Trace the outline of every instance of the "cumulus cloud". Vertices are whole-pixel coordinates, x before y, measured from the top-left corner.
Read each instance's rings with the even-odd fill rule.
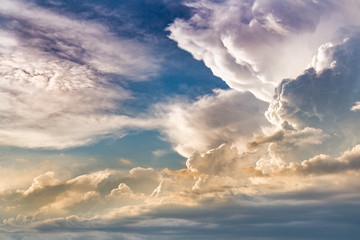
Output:
[[[172,170],[164,169],[158,172],[152,169],[135,168],[126,173],[106,170],[85,174],[66,180],[58,180],[54,172],[48,172],[35,178],[28,189],[13,191],[4,191],[0,193],[2,223],[0,227],[8,237],[13,233],[26,235],[34,231],[39,239],[47,237],[47,232],[57,231],[60,237],[77,233],[76,237],[84,237],[78,232],[93,232],[89,235],[95,237],[100,232],[112,233],[115,239],[128,233],[128,237],[157,238],[159,233],[166,238],[177,236],[204,236],[204,232],[211,230],[223,237],[220,229],[226,228],[230,237],[238,238],[238,228],[247,229],[244,239],[257,236],[260,228],[264,232],[280,234],[276,226],[280,224],[282,230],[287,229],[291,231],[302,229],[311,229],[313,217],[326,227],[333,226],[335,219],[329,220],[329,213],[336,215],[341,222],[353,226],[353,217],[347,218],[346,209],[358,206],[359,193],[353,189],[359,189],[358,181],[354,180],[360,173],[360,147],[357,146],[336,158],[320,155],[300,163],[292,162],[266,173],[259,169],[255,169],[255,162],[245,161],[247,157],[229,146],[223,145],[200,156],[196,154],[188,158],[188,169]],[[154,181],[153,185],[146,185],[154,191],[150,193],[140,189],[137,184],[145,186],[148,181]],[[25,233],[20,233],[18,229],[27,229]],[[322,235],[316,239],[327,239]],[[305,208],[310,211],[303,214]]]
[[[156,109],[158,118],[163,119],[162,128],[161,130],[169,141],[173,143],[174,149],[182,155],[187,157],[194,151],[203,152],[216,147],[223,143],[234,144],[240,148],[244,148],[243,143],[250,140],[254,135],[263,133],[270,125],[263,115],[267,105],[266,103],[257,99],[250,93],[242,93],[232,90],[216,90],[214,95],[206,95],[200,98],[195,102],[192,103],[176,102],[165,105],[160,103]]]
[[[360,169],[359,158],[359,145],[337,158],[322,155],[300,162],[291,162],[277,167],[273,165],[271,171],[266,172],[245,153],[239,153],[236,148],[225,145],[221,146],[201,155],[195,153],[187,159],[187,168],[175,171],[165,169],[158,172],[152,169],[134,168],[127,173],[116,171],[105,170],[81,175],[67,180],[59,180],[54,172],[49,172],[35,177],[32,183],[28,188],[1,192],[1,215],[7,224],[15,224],[11,217],[17,217],[20,224],[27,223],[36,224],[54,217],[67,217],[71,214],[91,221],[105,219],[109,220],[116,219],[120,216],[140,216],[159,208],[164,208],[173,204],[185,207],[200,206],[211,204],[227,204],[242,196],[257,197],[268,194],[275,194],[315,188],[332,181],[333,177],[337,178],[340,184],[350,184],[352,177],[340,174],[348,170],[357,175]],[[349,185],[345,189],[353,187]]]
[[[188,159],[186,163],[187,167],[192,171],[202,173],[213,175],[234,175],[234,171],[237,171],[239,163],[238,164],[239,156],[238,151],[235,146],[231,149],[229,145],[224,144],[216,149],[211,150],[201,155],[197,152],[194,152]]]
[[[127,174],[121,171],[105,170],[81,175],[68,180],[58,179],[53,171],[50,171],[34,178],[32,184],[26,189],[10,189],[1,191],[1,206],[0,210],[4,219],[6,216],[19,215],[29,216],[29,220],[36,221],[53,217],[67,216],[71,213],[83,216],[95,216],[95,214],[100,213],[105,209],[116,208],[137,203],[144,203],[145,196],[149,196],[160,183],[160,174],[149,168],[147,169],[138,167],[130,170]]]
[[[327,155],[319,155],[312,158],[304,161],[299,164],[295,163],[290,163],[288,167],[278,170],[281,172],[289,172],[293,173],[314,175],[327,174],[333,174],[348,171],[358,171],[360,167],[360,145],[356,145],[352,150],[347,151],[341,156],[337,158],[333,158]]]
[[[130,80],[134,81],[145,80],[157,72],[157,60],[151,56],[150,50],[134,39],[121,38],[112,33],[104,26],[95,22],[86,21],[63,16],[37,6],[33,4],[20,1],[4,1],[0,8],[1,23],[0,28],[0,96],[1,100],[0,109],[1,122],[0,129],[0,144],[27,147],[43,147],[62,148],[86,144],[94,140],[96,135],[104,135],[114,132],[121,136],[117,130],[127,126],[129,117],[117,115],[121,101],[132,98],[131,92],[119,86],[121,81]]]
[[[171,32],[169,37],[177,42],[179,47],[191,53],[195,59],[204,61],[205,65],[209,67],[215,75],[223,79],[231,88],[241,91],[250,91],[258,98],[270,102],[274,87],[284,78],[296,77],[307,67],[318,47],[332,39],[334,32],[341,27],[350,24],[359,24],[359,20],[356,16],[360,10],[356,1],[350,1],[345,4],[340,4],[335,1],[281,1],[277,0],[265,1],[258,0],[252,1],[238,1],[234,0],[218,1],[204,1],[200,0],[187,3],[194,13],[190,19],[177,19],[167,28]]]
[[[309,68],[301,75],[295,79],[284,80],[276,90],[276,94],[266,114],[267,118],[274,124],[280,126],[284,124],[299,130],[305,127],[320,129],[330,137],[323,147],[319,148],[319,153],[338,154],[357,143],[359,134],[357,125],[359,117],[355,104],[359,99],[359,83],[360,75],[358,67],[359,65],[359,33],[357,28],[343,29],[343,40],[332,43],[328,43],[320,47],[319,54],[315,57],[313,62],[314,68]]]

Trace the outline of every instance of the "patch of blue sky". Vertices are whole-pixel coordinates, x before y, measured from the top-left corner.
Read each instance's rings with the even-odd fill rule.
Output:
[[[76,170],[77,175],[91,171],[102,170],[107,168],[112,169],[129,169],[137,166],[148,168],[148,167],[161,169],[162,168],[177,169],[185,167],[185,159],[181,156],[172,150],[171,145],[167,142],[162,140],[160,134],[156,131],[134,131],[122,138],[107,138],[93,144],[84,146],[58,150],[52,149],[34,149],[0,146],[0,153],[1,151],[0,162],[2,167],[9,167],[9,164],[18,164],[22,161],[30,162],[34,164],[39,164],[48,162],[57,165],[62,165],[65,161],[75,161],[84,167]],[[155,154],[159,152],[162,154]]]
[[[228,88],[227,84],[220,79],[212,74],[211,70],[206,67],[202,61],[197,61],[187,52],[178,48],[176,43],[168,38],[169,32],[165,30],[167,26],[173,22],[175,18],[188,18],[190,10],[179,1],[165,1],[161,0],[149,1],[138,0],[132,1],[81,1],[37,0],[36,3],[58,13],[82,19],[91,20],[102,24],[109,28],[113,33],[123,38],[136,39],[136,41],[144,42],[152,48],[154,53],[159,60],[160,65],[160,69],[156,76],[150,76],[148,81],[135,81],[138,79],[127,79],[123,76],[109,75],[113,82],[121,85],[132,92],[134,97],[122,103],[121,113],[129,114],[141,112],[145,110],[153,104],[167,99],[171,97],[179,96],[194,100],[199,96],[211,93],[216,88],[224,89]]]
[[[185,167],[185,159],[171,149],[171,145],[167,142],[161,140],[161,137],[157,131],[141,131],[139,132],[133,132],[122,138],[117,139],[113,138],[108,138],[92,145],[63,150],[62,153],[74,156],[86,156],[94,158],[98,161],[101,162],[100,169],[107,168],[121,168],[141,166],[141,167],[164,168],[177,169]],[[165,153],[158,156],[153,153],[160,150]],[[131,165],[121,161],[123,159],[131,161]]]
[[[133,98],[121,102],[121,106],[114,113],[136,116],[138,114],[147,112],[154,104],[178,97],[193,100],[200,96],[211,93],[215,88],[228,89],[227,84],[212,74],[210,70],[200,61],[195,60],[190,54],[178,48],[175,42],[166,37],[169,33],[164,29],[177,18],[187,18],[190,10],[177,1],[172,2],[160,1],[78,1],[36,0],[35,3],[52,11],[75,18],[90,20],[105,25],[115,34],[127,38],[145,42],[150,45],[159,56],[161,66],[158,74],[145,81],[123,81],[123,76],[109,75],[112,81],[131,91]],[[123,158],[134,161],[135,165],[153,167],[183,168],[184,159],[172,150],[170,144],[162,140],[158,132],[154,131],[134,131],[121,139],[106,139],[88,146],[77,147],[65,150],[53,150],[12,148],[8,151],[16,154],[18,158],[26,156],[56,155],[63,153],[72,155],[78,159],[94,158],[102,162],[98,168],[119,168],[119,159]],[[157,150],[161,150],[167,153],[156,158],[152,153]]]

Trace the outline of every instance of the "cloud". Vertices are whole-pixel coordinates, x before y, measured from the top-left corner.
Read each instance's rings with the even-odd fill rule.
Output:
[[[281,1],[277,0],[265,1],[258,0],[252,1],[238,1],[234,0],[218,1],[205,1],[199,0],[186,4],[194,12],[190,19],[177,19],[167,28],[170,32],[169,37],[177,42],[179,47],[191,53],[195,59],[204,61],[205,65],[210,68],[215,75],[223,79],[231,88],[241,91],[250,91],[258,98],[270,102],[274,87],[283,79],[296,77],[307,67],[316,51],[318,46],[331,40],[336,30],[349,24],[360,24],[356,15],[360,10],[356,1],[350,1],[345,4],[340,4],[335,1]]]
[[[251,139],[254,135],[263,133],[270,125],[263,114],[268,104],[257,99],[250,93],[242,93],[231,90],[216,90],[213,95],[205,95],[194,102],[186,103],[178,101],[166,105],[162,104],[157,105],[155,110],[159,119],[162,119],[162,131],[168,140],[173,143],[174,149],[183,156],[189,156],[193,151],[204,152],[223,143],[227,143],[234,144],[240,148],[244,148],[242,144]]]
[[[190,4],[195,13],[189,20],[177,20],[169,28],[181,47],[191,50],[196,58],[201,59],[235,89],[231,90],[218,90],[193,102],[175,101],[154,106],[154,119],[135,119],[117,114],[117,104],[132,94],[108,80],[108,73],[131,77],[131,72],[119,72],[110,62],[107,69],[100,64],[114,57],[101,43],[96,50],[88,49],[86,41],[79,33],[91,37],[100,32],[110,37],[105,42],[111,45],[112,40],[123,42],[99,25],[61,17],[65,22],[74,24],[69,38],[48,36],[53,34],[44,23],[45,16],[59,17],[32,5],[33,11],[42,17],[27,16],[29,12],[18,13],[16,3],[6,1],[0,8],[1,14],[16,16],[17,21],[4,22],[0,36],[0,73],[4,73],[0,92],[3,99],[0,106],[3,142],[21,146],[67,147],[91,142],[94,135],[105,135],[129,127],[158,128],[180,154],[188,157],[185,169],[172,170],[135,167],[128,172],[108,169],[92,172],[81,169],[65,176],[59,171],[48,169],[32,178],[24,188],[5,184],[0,192],[0,237],[44,239],[52,238],[67,239],[202,239],[358,239],[360,155],[357,104],[359,93],[359,36],[357,28],[345,28],[340,31],[341,40],[325,41],[337,28],[357,14],[356,0],[341,8],[334,2],[320,3],[316,1],[228,1],[218,2],[195,1]],[[285,76],[294,78],[284,80],[277,89],[266,116],[278,128],[274,130],[263,115],[269,105],[257,98],[268,100],[271,89]],[[305,72],[292,68],[292,58],[300,70],[320,43],[324,43]],[[326,33],[327,24],[340,19],[339,23]],[[336,9],[342,14],[345,8],[351,14],[346,17],[337,16]],[[61,21],[52,25],[62,33],[64,28]],[[290,67],[282,73],[277,71],[288,62]],[[54,68],[60,75],[49,82]],[[32,28],[18,30],[25,21]],[[83,55],[76,53],[80,45],[85,46]],[[305,51],[296,60],[294,50]],[[51,51],[37,44],[37,42],[53,47]],[[23,35],[29,35],[29,41],[20,41]],[[303,40],[313,39],[314,43],[302,48],[308,42]],[[68,42],[78,38],[78,42],[69,46]],[[63,129],[72,129],[71,134],[63,133]],[[15,24],[14,31],[5,25]],[[35,62],[41,69],[30,65]],[[119,160],[125,165],[132,162]],[[273,66],[264,65],[273,62]]]
[[[334,174],[349,171],[358,171],[360,167],[360,145],[356,145],[353,149],[347,151],[341,156],[337,158],[333,158],[327,155],[319,155],[312,158],[304,161],[299,164],[295,163],[291,163],[284,169],[279,169],[279,172],[294,174],[295,173],[300,174],[313,175],[330,174]]]
[[[242,162],[246,167],[237,168],[234,164],[242,160],[243,155],[238,153],[235,149],[224,145],[205,154],[194,162],[193,157],[188,158],[189,168],[173,171],[165,169],[156,173],[153,169],[135,168],[126,175],[119,172],[105,170],[81,175],[64,181],[56,180],[54,173],[49,172],[35,178],[32,185],[27,189],[35,189],[25,195],[25,189],[14,192],[1,191],[1,207],[3,221],[1,225],[2,233],[8,236],[15,234],[26,236],[33,232],[38,239],[45,239],[49,233],[56,231],[59,239],[65,237],[90,237],[103,239],[100,234],[106,232],[109,239],[126,238],[168,239],[189,237],[194,238],[199,237],[214,239],[225,236],[229,239],[249,239],[255,238],[270,239],[288,239],[301,231],[301,237],[309,239],[337,239],[341,237],[356,239],[357,226],[354,221],[358,214],[358,193],[359,183],[353,179],[359,176],[360,146],[355,147],[337,158],[321,155],[299,163],[290,163],[267,174],[262,174],[260,170],[251,172],[249,167],[254,166],[251,162]],[[157,183],[161,189],[157,195],[143,193],[129,186],[135,181],[141,184],[146,184],[146,179],[159,179],[160,175],[163,180]],[[121,179],[121,183],[103,192],[103,186],[114,178]],[[319,227],[326,229],[335,229],[332,234],[316,231]],[[210,162],[215,162],[218,167],[204,167]],[[191,167],[197,167],[198,172],[191,171]],[[255,178],[263,178],[263,182],[255,181]]]
[[[118,74],[136,80],[143,80],[156,73],[157,67],[155,58],[150,58],[150,51],[135,39],[118,38],[104,26],[95,22],[79,20],[63,16],[31,4],[20,1],[6,1],[0,9],[1,16],[6,19],[3,24],[4,29],[16,33],[17,37],[21,39],[23,45],[50,53],[62,59],[67,59],[77,63],[88,65],[101,72]],[[27,7],[22,11],[17,11],[25,6]]]
[[[30,187],[23,193],[26,195],[27,195],[35,191],[43,188],[46,186],[50,186],[59,184],[59,181],[56,179],[54,179],[54,172],[50,172],[50,171],[46,173],[35,178],[34,177],[34,181]]]
[[[163,150],[159,149],[152,152],[152,153],[154,156],[160,158],[158,157],[162,157],[168,153],[166,150]]]
[[[356,102],[354,106],[352,106],[350,110],[352,111],[356,111],[360,110],[360,102],[358,102],[360,101]]]
[[[188,159],[186,163],[187,168],[195,172],[204,173],[210,175],[233,175],[238,169],[239,162],[238,164],[239,156],[238,151],[235,146],[231,149],[229,145],[224,144],[215,149],[213,149],[201,155],[197,152],[194,152]]]
[[[267,118],[274,124],[279,126],[283,124],[288,125],[299,130],[305,127],[320,129],[330,137],[318,150],[318,153],[326,153],[331,155],[338,154],[357,143],[359,134],[357,125],[359,117],[355,104],[359,100],[360,74],[357,66],[359,65],[359,33],[357,28],[349,28],[343,30],[342,35],[343,39],[338,42],[328,43],[320,47],[318,55],[314,59],[314,68],[309,68],[301,75],[294,79],[284,80],[276,90],[276,94],[266,114]]]
[[[129,39],[118,37],[104,26],[98,23],[60,15],[32,4],[19,1],[4,1],[0,8],[1,23],[0,28],[0,76],[2,80],[0,84],[0,115],[2,119],[0,126],[0,144],[32,148],[36,147],[63,148],[87,144],[95,140],[97,136],[115,133],[120,136],[125,133],[118,132],[129,124],[133,119],[127,116],[120,115],[122,102],[133,97],[131,92],[120,86],[122,81],[143,81],[156,74],[158,67],[158,60],[151,56],[151,51],[135,39]]]
[[[132,165],[133,164],[132,161],[127,159],[122,158],[118,160],[120,161],[119,162],[124,165]]]
[[[110,194],[111,190],[117,187],[122,183],[126,184],[128,186],[136,193],[147,194],[151,194],[153,191],[159,184],[161,180],[161,175],[151,168],[145,168],[137,167],[130,170],[128,176],[120,176],[116,175],[112,176],[103,182],[99,186],[99,191],[105,194]]]
[[[318,148],[324,141],[330,137],[329,135],[323,133],[322,129],[318,129],[306,127],[306,128],[300,130],[290,129],[283,129],[278,131],[271,135],[267,136],[256,136],[254,141],[248,142],[247,145],[250,150],[256,150],[260,147],[267,147],[267,152],[269,155],[269,159],[275,159],[281,162],[297,161],[301,161],[317,154]],[[264,159],[266,154],[264,154],[263,159]]]
[[[127,174],[121,171],[107,170],[98,171],[81,175],[67,180],[58,179],[54,172],[50,171],[34,178],[30,186],[25,189],[9,189],[0,191],[1,201],[1,206],[0,210],[3,219],[7,217],[21,215],[28,216],[28,221],[37,221],[54,217],[67,216],[71,213],[86,216],[95,216],[94,214],[101,213],[105,209],[118,208],[124,205],[143,203],[146,195],[149,196],[159,184],[161,178],[160,174],[149,168],[147,169],[138,167],[131,169]]]

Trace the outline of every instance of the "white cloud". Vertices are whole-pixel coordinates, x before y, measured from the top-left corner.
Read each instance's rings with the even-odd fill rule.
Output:
[[[359,139],[358,125],[359,115],[354,104],[359,100],[360,74],[358,69],[359,57],[359,33],[357,28],[350,28],[342,30],[342,38],[339,42],[329,43],[320,48],[319,53],[313,66],[317,69],[311,68],[293,80],[284,80],[276,90],[276,94],[266,114],[267,118],[274,124],[279,126],[286,125],[298,129],[308,127],[320,129],[330,137],[330,138],[317,148],[318,154],[323,153],[331,155],[337,155],[358,143]]]
[[[238,169],[240,165],[239,160],[240,159],[238,151],[235,146],[232,148],[228,145],[224,144],[215,149],[209,150],[209,151],[201,155],[197,152],[195,152],[187,159],[186,164],[187,168],[192,171],[200,173],[204,173],[210,175],[231,175],[229,176],[235,175],[235,173]]]
[[[352,106],[350,110],[353,111],[359,111],[360,109],[360,102],[358,101],[357,101],[354,106]]]
[[[193,12],[191,19],[177,19],[168,29],[171,33],[169,37],[177,42],[179,47],[191,53],[195,59],[202,60],[213,72],[217,76],[223,79],[231,88],[241,91],[250,91],[259,99],[270,101],[273,94],[274,87],[283,79],[296,77],[307,67],[318,47],[332,39],[334,33],[341,27],[351,24],[359,24],[359,19],[355,16],[359,14],[360,9],[356,1],[348,1],[345,5],[332,1],[323,2],[317,1],[281,1],[277,0],[263,1],[259,0],[249,1],[228,0],[219,2],[198,0],[187,4]]]
[[[127,39],[117,37],[104,26],[95,22],[72,19],[66,16],[62,16],[29,3],[21,1],[5,1],[0,8],[0,13],[4,16],[9,17],[16,21],[4,23],[5,28],[14,30],[21,39],[21,43],[28,47],[50,51],[57,56],[89,65],[99,71],[105,73],[113,73],[132,78],[134,80],[143,80],[157,72],[156,59],[149,56],[150,51],[144,46],[134,39]]]
[[[158,105],[156,109],[159,118],[162,119],[163,131],[169,141],[173,143],[175,150],[184,156],[188,156],[194,151],[204,152],[223,143],[236,144],[240,149],[244,149],[244,143],[250,140],[256,134],[261,134],[266,128],[270,126],[264,116],[264,112],[267,104],[257,99],[250,93],[242,93],[231,90],[218,90],[212,95],[207,95],[202,97],[195,102],[191,103],[176,102],[165,105]]]
[[[19,1],[3,1],[0,7],[0,15],[4,17],[0,31],[0,76],[2,80],[0,84],[0,115],[2,119],[0,126],[0,144],[32,148],[37,147],[64,148],[86,144],[93,141],[99,136],[109,134],[121,136],[125,133],[119,130],[139,124],[148,126],[148,122],[116,114],[121,107],[121,101],[132,98],[132,93],[118,85],[120,81],[130,80],[134,81],[145,80],[156,73],[158,69],[157,60],[151,56],[150,50],[135,39],[126,39],[117,36],[101,24],[72,18],[60,15],[32,4]],[[115,74],[119,82],[115,84],[109,80],[115,77],[106,74]]]

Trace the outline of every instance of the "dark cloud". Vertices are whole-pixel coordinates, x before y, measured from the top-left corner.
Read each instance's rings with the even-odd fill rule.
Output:
[[[140,239],[182,239],[186,238],[197,239],[260,239],[264,240],[281,239],[312,239],[316,240],[335,239],[347,239],[356,240],[359,232],[356,223],[359,212],[357,203],[345,202],[346,203],[337,202],[327,203],[322,200],[312,203],[301,202],[297,199],[297,204],[282,203],[278,205],[260,204],[252,204],[245,202],[236,205],[230,204],[226,206],[214,208],[210,206],[196,207],[163,206],[148,213],[142,218],[126,218],[122,220],[106,222],[92,221],[91,228],[87,226],[87,220],[76,218],[54,220],[38,225],[37,229],[44,232],[52,231],[67,232],[77,232],[90,231],[111,233],[115,232],[129,234],[137,234]],[[215,222],[213,216],[217,216]]]

